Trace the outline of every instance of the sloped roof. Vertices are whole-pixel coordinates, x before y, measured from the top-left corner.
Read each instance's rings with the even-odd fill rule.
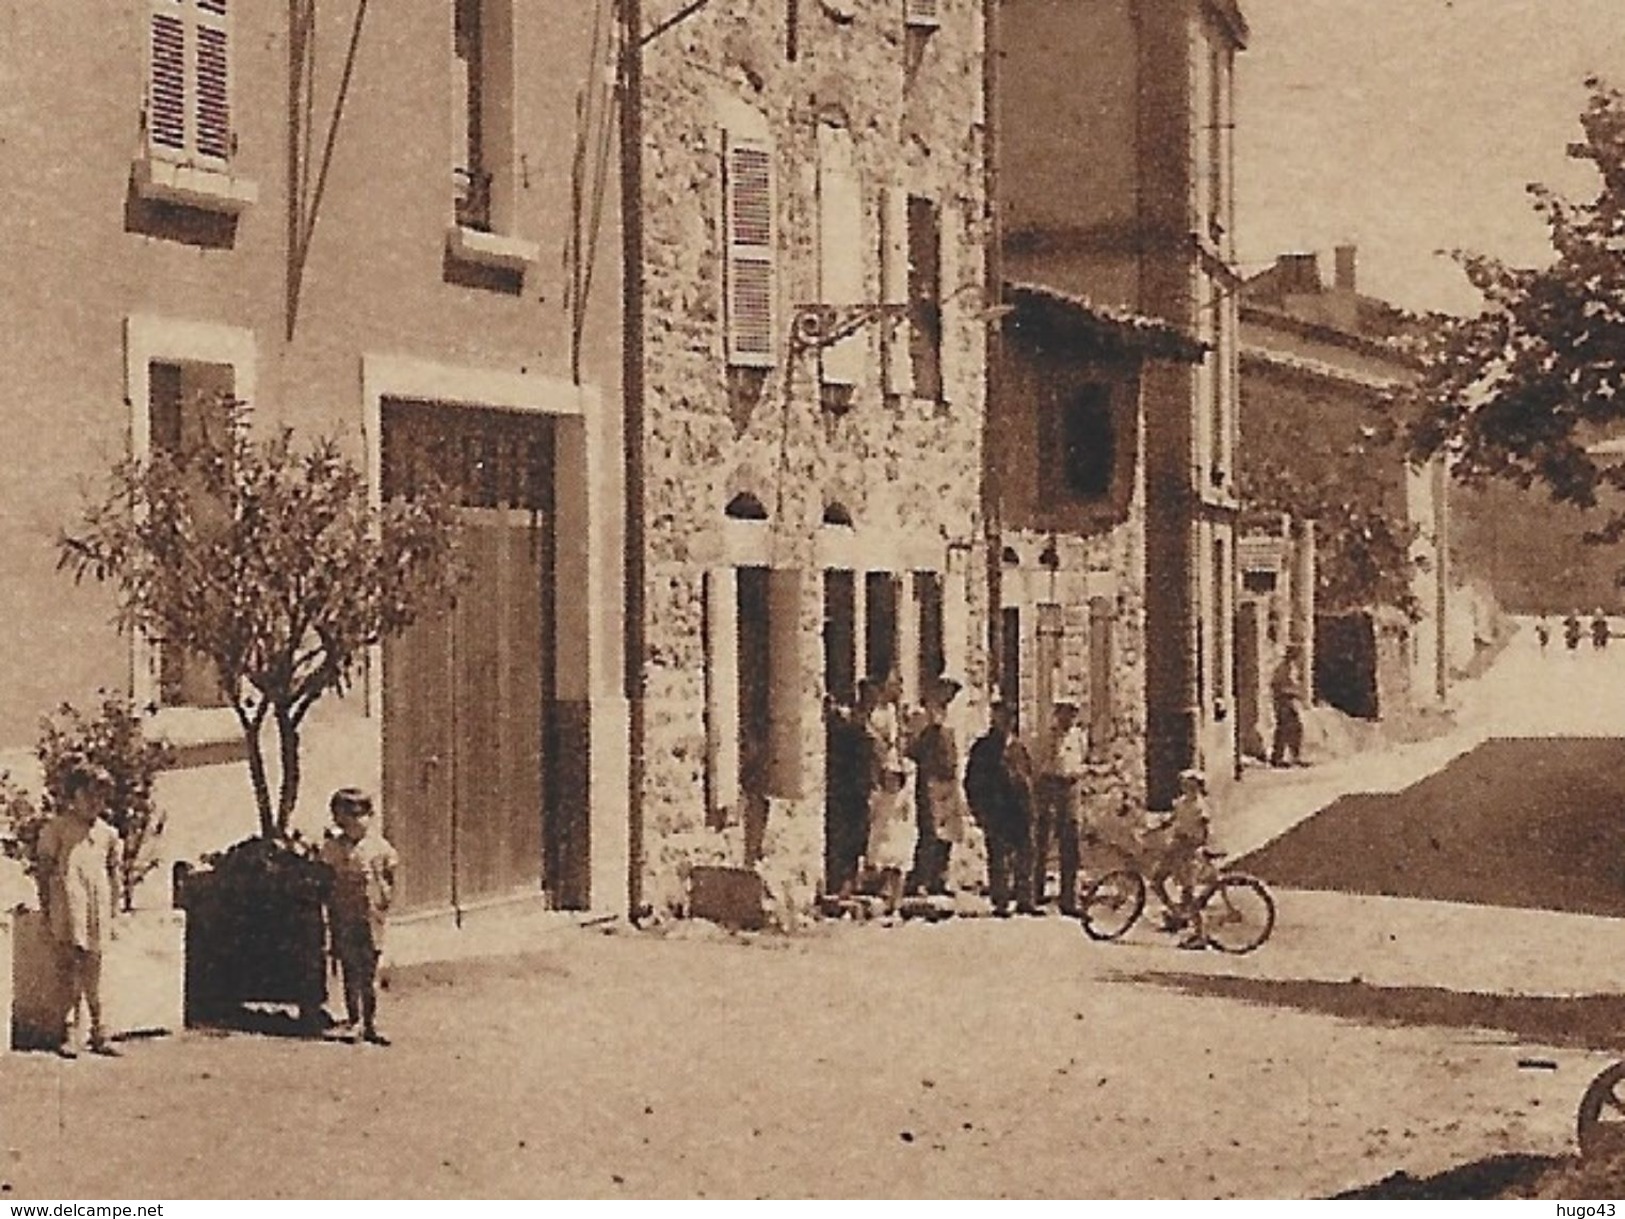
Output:
[[[1192,363],[1201,362],[1207,347],[1181,329],[1160,320],[1092,302],[1085,297],[1045,285],[1021,282],[1006,282],[1005,299],[1013,311],[1006,324],[1021,329],[1032,327],[1093,344],[1112,352],[1150,358],[1163,358]]]

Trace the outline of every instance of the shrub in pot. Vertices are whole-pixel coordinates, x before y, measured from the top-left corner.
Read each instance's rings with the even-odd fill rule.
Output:
[[[76,577],[106,582],[116,594],[120,625],[209,661],[242,733],[259,834],[176,874],[177,901],[188,911],[188,1016],[215,1017],[247,1001],[292,1003],[313,1019],[325,994],[321,907],[326,881],[314,849],[291,830],[301,778],[302,728],[312,707],[327,693],[348,689],[371,649],[450,596],[458,576],[454,509],[431,483],[377,506],[363,474],[330,438],[300,445],[288,427],[254,439],[243,404],[219,400],[199,415],[223,421],[147,458],[115,465],[106,496],[90,504],[60,543],[60,563]],[[263,731],[268,721],[275,727],[275,790]]]

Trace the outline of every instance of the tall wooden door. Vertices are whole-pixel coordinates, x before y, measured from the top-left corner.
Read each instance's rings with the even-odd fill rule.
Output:
[[[406,494],[427,469],[460,501],[460,557],[465,574],[452,606],[421,620],[384,648],[384,829],[402,856],[400,903],[404,908],[454,908],[548,885],[545,844],[549,829],[547,726],[553,685],[553,540],[551,506],[551,436],[545,419],[417,403],[385,403],[385,493]]]

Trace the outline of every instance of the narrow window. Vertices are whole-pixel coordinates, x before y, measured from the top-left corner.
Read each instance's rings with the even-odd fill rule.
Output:
[[[453,0],[452,149],[453,190],[456,222],[462,229],[514,236],[516,191],[514,109],[513,0]]]
[[[912,195],[908,200],[908,233],[910,350],[914,397],[931,401],[942,401],[943,395],[941,339],[942,332],[940,212],[936,201]]]
[[[885,394],[905,399],[913,394],[911,329],[907,316],[911,300],[909,220],[909,194],[905,188],[894,185],[885,189],[882,198],[880,236],[880,260],[882,301],[892,309],[883,323],[882,360]]]
[[[927,571],[914,572],[914,597],[918,612],[917,651],[917,690],[926,691],[932,679],[944,673],[946,666],[943,580],[939,573]]]
[[[1230,682],[1230,659],[1228,653],[1230,600],[1229,573],[1225,540],[1217,537],[1213,544],[1213,560],[1214,676],[1213,683],[1215,699],[1222,700],[1227,696]]]
[[[1000,632],[1000,658],[999,689],[1001,701],[1011,707],[1019,710],[1022,694],[1021,669],[1022,644],[1021,637],[1021,613],[1019,607],[1007,606],[1001,609]]]
[[[1111,495],[1116,460],[1117,441],[1110,386],[1090,383],[1057,404],[1058,413],[1057,446],[1051,457],[1059,462],[1059,485],[1070,498],[1082,500],[1099,500]]]
[[[483,140],[482,97],[484,78],[484,52],[482,18],[482,0],[454,0],[454,64],[453,139],[455,203],[457,223],[463,227],[481,231],[491,231],[491,175],[488,169]]]
[[[847,128],[821,124],[818,129],[819,248],[820,300],[827,305],[855,305],[865,300],[864,277],[863,202],[851,135]],[[821,378],[824,385],[851,386],[857,383],[863,371],[867,330],[860,330],[824,348],[821,354]]]
[[[873,571],[865,575],[865,654],[866,676],[882,680],[898,667],[899,603],[899,589],[896,577],[891,572]]]
[[[151,0],[146,118],[147,138],[150,150],[157,155],[223,167],[232,154],[231,107],[231,47],[228,0]]]
[[[205,445],[223,443],[231,423],[231,405],[234,394],[234,372],[231,366],[205,363],[154,361],[148,365],[149,387],[150,445],[152,453],[197,455]],[[216,669],[206,657],[157,640],[159,704],[163,706],[222,706],[226,702]],[[205,525],[220,518],[224,509],[208,500],[199,476],[190,478],[188,491],[194,524]]]

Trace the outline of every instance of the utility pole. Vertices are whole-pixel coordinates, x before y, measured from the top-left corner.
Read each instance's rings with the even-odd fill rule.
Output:
[[[642,0],[618,0],[620,28],[617,80],[619,91],[623,306],[622,367],[624,472],[624,677],[628,711],[628,913],[635,918],[643,904],[644,826],[642,817],[646,737],[645,682],[645,448],[644,311],[642,197]]]

